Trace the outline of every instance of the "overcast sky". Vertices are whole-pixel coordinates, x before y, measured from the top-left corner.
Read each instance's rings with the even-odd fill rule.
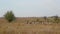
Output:
[[[0,17],[2,17],[8,10],[12,10],[14,13],[16,17],[29,17],[27,16],[31,17],[35,17],[36,15],[36,17],[45,16],[50,16],[58,14],[56,15],[60,16],[60,0],[0,0]]]

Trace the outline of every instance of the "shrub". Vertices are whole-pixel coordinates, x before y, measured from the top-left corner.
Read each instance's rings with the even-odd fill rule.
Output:
[[[6,20],[9,20],[7,21],[11,22],[16,19],[15,18],[15,17],[12,11],[8,11],[4,16]]]
[[[37,22],[39,22],[39,19],[36,19]]]
[[[56,16],[54,16],[54,21],[57,23],[59,23],[59,18],[56,14]]]

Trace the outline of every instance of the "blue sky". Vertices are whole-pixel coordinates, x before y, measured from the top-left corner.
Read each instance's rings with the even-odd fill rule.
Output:
[[[48,16],[52,16],[58,14],[56,15],[60,16],[60,0],[0,0],[0,17],[2,17],[8,10],[12,10],[14,13],[16,17],[34,17],[37,16],[35,17]]]

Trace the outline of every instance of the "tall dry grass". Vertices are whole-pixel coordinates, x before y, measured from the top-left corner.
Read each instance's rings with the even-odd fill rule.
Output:
[[[12,21],[14,22],[9,23],[4,19],[0,19],[0,34],[60,34],[60,24],[55,24],[57,23],[51,24],[29,24],[25,23],[28,21],[31,22],[36,21],[37,18],[21,18],[17,18],[16,21]],[[45,19],[41,18],[39,18],[38,17],[39,21],[43,21]]]

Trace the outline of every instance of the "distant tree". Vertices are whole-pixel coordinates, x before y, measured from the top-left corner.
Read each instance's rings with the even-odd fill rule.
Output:
[[[6,11],[8,12],[4,15],[5,19],[9,21],[10,22],[11,22],[16,19],[15,18],[15,17],[12,11]]]
[[[43,17],[46,23],[47,20],[47,17],[46,16]]]

